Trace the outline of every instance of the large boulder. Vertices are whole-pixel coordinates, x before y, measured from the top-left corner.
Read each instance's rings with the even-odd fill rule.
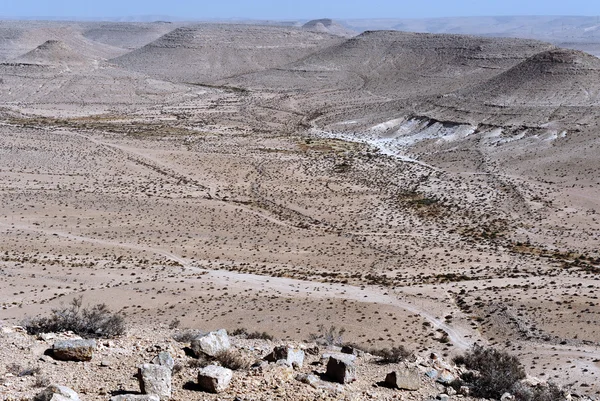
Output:
[[[305,354],[303,350],[295,348],[288,346],[278,346],[273,349],[273,351],[264,359],[270,362],[276,362],[281,360],[285,361],[286,365],[298,368],[302,368],[304,360]]]
[[[173,370],[174,364],[174,360],[170,354],[165,351],[158,354],[152,359],[151,363],[154,364],[167,367],[171,370]]]
[[[117,395],[110,398],[110,401],[160,401],[160,398],[156,395],[142,394],[144,395],[130,394],[125,394],[121,395]]]
[[[354,362],[355,358],[351,355],[344,355],[334,355],[329,358],[327,365],[326,376],[333,381],[343,384],[347,384],[356,380],[356,368]]]
[[[201,389],[207,392],[214,393],[219,393],[227,389],[232,378],[233,373],[232,370],[220,366],[210,365],[199,370],[198,377],[198,384]]]
[[[76,340],[63,340],[55,342],[52,350],[52,354],[55,359],[66,361],[90,361],[93,356],[93,352],[96,348],[96,341],[94,340],[74,339]]]
[[[211,332],[205,335],[202,335],[192,340],[190,347],[196,357],[199,357],[203,355],[207,355],[213,357],[219,353],[228,350],[231,346],[227,332],[223,329]]]
[[[171,397],[171,370],[167,367],[154,364],[144,364],[139,366],[138,371],[138,378],[141,392],[144,394],[155,395],[162,399]]]
[[[400,389],[405,390],[415,391],[420,389],[421,385],[420,372],[418,368],[410,367],[403,367],[399,369],[391,372],[386,376],[385,381],[386,385],[391,387]]]
[[[81,401],[77,393],[68,387],[56,385],[51,385],[46,388],[40,393],[34,397],[34,401]]]

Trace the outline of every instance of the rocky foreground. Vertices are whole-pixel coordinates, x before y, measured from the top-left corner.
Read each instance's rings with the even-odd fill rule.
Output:
[[[469,388],[449,385],[467,370],[449,362],[435,352],[423,352],[400,361],[391,362],[349,346],[342,347],[315,343],[283,342],[259,339],[247,339],[247,333],[230,337],[225,330],[205,333],[163,328],[130,330],[128,335],[108,340],[82,339],[70,332],[29,335],[21,326],[4,326],[0,335],[0,358],[4,363],[0,384],[0,398],[4,400],[76,401],[81,400],[109,400],[113,401],[144,400],[150,401],[161,400],[361,400],[365,399],[388,400],[477,400],[469,395]],[[544,386],[542,381],[529,377],[521,382],[527,387]],[[502,401],[515,399],[509,394],[503,394]],[[566,399],[588,399],[567,394]]]

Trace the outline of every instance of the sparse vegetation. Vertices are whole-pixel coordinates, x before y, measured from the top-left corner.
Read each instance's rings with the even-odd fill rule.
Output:
[[[261,332],[260,331],[248,332],[247,329],[243,328],[236,328],[232,333],[233,336],[240,336],[249,339],[255,339],[268,340],[272,341],[274,338],[273,336],[265,331]]]
[[[345,328],[339,328],[332,326],[328,329],[323,325],[321,324],[317,326],[318,328],[318,332],[309,334],[309,341],[314,342],[320,345],[338,345],[338,346],[343,344],[342,336],[346,332]]]
[[[369,350],[369,353],[380,358],[378,361],[380,363],[387,364],[396,363],[408,360],[413,358],[413,353],[402,345],[390,348],[377,349],[373,349]]]
[[[215,360],[219,362],[222,366],[228,368],[232,370],[241,370],[248,369],[252,363],[246,358],[238,351],[231,349],[219,353],[215,356]]]
[[[203,331],[191,329],[185,329],[187,330],[180,331],[174,334],[173,334],[172,338],[177,342],[182,343],[189,343],[195,338],[203,334],[205,334]]]
[[[28,319],[22,323],[29,334],[35,334],[51,332],[62,332],[71,331],[83,337],[98,337],[109,338],[118,336],[124,334],[126,330],[124,317],[120,314],[111,312],[105,304],[99,304],[89,307],[82,307],[83,300],[82,295],[73,299],[70,305],[52,309],[51,316]]]
[[[462,375],[460,379],[454,385],[458,387],[463,384],[471,387],[473,395],[480,397],[498,399],[506,392],[510,392],[513,387],[522,379],[526,377],[524,368],[517,357],[511,355],[504,351],[497,350],[493,348],[485,348],[481,346],[475,345],[463,355],[455,358],[454,361],[457,365],[463,365],[467,368],[478,373],[468,372]]]

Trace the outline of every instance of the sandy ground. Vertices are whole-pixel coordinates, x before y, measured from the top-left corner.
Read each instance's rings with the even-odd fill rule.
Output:
[[[592,92],[582,104],[555,106],[562,96],[553,95],[544,106],[518,103],[511,109],[489,104],[475,107],[457,87],[476,81],[482,84],[482,99],[494,92],[493,74],[515,73],[514,65],[550,45],[516,40],[459,39],[469,51],[446,59],[444,51],[422,57],[426,74],[411,72],[417,79],[411,87],[398,58],[410,45],[417,49],[432,41],[440,46],[455,46],[456,37],[383,34],[375,34],[318,52],[295,64],[230,79],[248,89],[166,82],[120,68],[106,60],[83,66],[36,66],[3,62],[3,89],[10,88],[0,110],[0,316],[3,325],[19,324],[24,318],[41,315],[81,294],[85,303],[103,302],[124,314],[133,332],[163,329],[178,319],[180,326],[204,330],[244,328],[269,332],[282,341],[304,341],[322,325],[347,329],[343,339],[372,347],[403,345],[416,352],[453,356],[475,343],[492,345],[519,355],[529,374],[567,386],[572,393],[596,395],[600,392],[600,333],[598,296],[600,264],[600,190],[596,127],[598,98]],[[397,51],[386,65],[343,63],[345,70],[325,71],[332,61],[365,59],[359,51],[392,39]],[[585,58],[590,67],[585,74],[569,72],[556,90],[574,89],[562,98],[579,102],[575,82],[594,82],[597,64]],[[556,123],[529,127],[550,109],[558,116],[570,108],[576,111]],[[474,116],[507,123],[503,129],[463,121]],[[555,83],[535,79],[533,87],[545,94]],[[432,116],[456,113],[457,122],[439,122]],[[580,57],[579,53],[561,52],[559,57]],[[71,41],[71,48],[88,55]]]

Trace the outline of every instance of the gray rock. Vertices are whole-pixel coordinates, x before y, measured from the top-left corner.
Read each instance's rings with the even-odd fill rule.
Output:
[[[198,371],[198,385],[205,391],[213,393],[219,393],[227,389],[232,378],[233,374],[231,370],[220,366],[210,365]]]
[[[316,375],[310,374],[299,374],[294,378],[297,380],[303,383],[310,385],[314,388],[318,388],[319,379]]]
[[[123,394],[125,395],[120,395],[114,396],[110,398],[110,401],[160,401],[160,398],[156,395],[150,395],[146,394],[142,395],[132,394]]]
[[[227,332],[223,329],[216,331],[197,337],[191,341],[190,347],[196,356],[199,357],[204,354],[213,357],[219,353],[227,350],[231,347]]]
[[[397,370],[392,372],[387,375],[385,379],[385,383],[390,386],[398,389],[414,391],[419,390],[421,386],[420,372],[418,368],[406,367],[402,367]]]
[[[78,339],[76,340],[63,340],[55,342],[53,346],[52,354],[55,359],[66,361],[90,361],[93,356],[93,352],[96,348],[96,340],[88,340]]]
[[[446,394],[439,394],[437,397],[438,400],[445,401],[449,401],[451,397]]]
[[[33,399],[36,401],[81,401],[77,393],[68,387],[56,385],[51,385],[46,388]]]
[[[140,386],[140,389],[143,394],[156,395],[162,398],[171,398],[171,371],[168,367],[152,364],[144,364],[139,366],[138,371],[138,378]]]
[[[448,384],[450,383],[456,379],[456,375],[452,372],[448,370],[442,370],[438,375],[436,379],[437,382],[443,384]]]
[[[152,359],[151,363],[154,364],[164,366],[172,370],[174,366],[174,360],[168,352],[164,351],[162,352],[161,352]]]
[[[356,368],[354,364],[355,357],[354,359],[351,355],[345,355],[341,354],[339,355],[331,356],[328,361],[327,366],[326,374],[330,379],[334,381],[342,384],[346,384],[356,380]]]
[[[357,356],[361,356],[363,352],[351,346],[346,345],[341,347],[341,353]]]
[[[305,355],[304,351],[302,350],[287,346],[279,346],[274,348],[272,352],[264,359],[270,362],[276,362],[281,360],[285,361],[286,365],[291,366],[298,368],[302,368]]]
[[[514,398],[511,393],[506,392],[501,396],[500,401],[510,401],[514,400]]]

